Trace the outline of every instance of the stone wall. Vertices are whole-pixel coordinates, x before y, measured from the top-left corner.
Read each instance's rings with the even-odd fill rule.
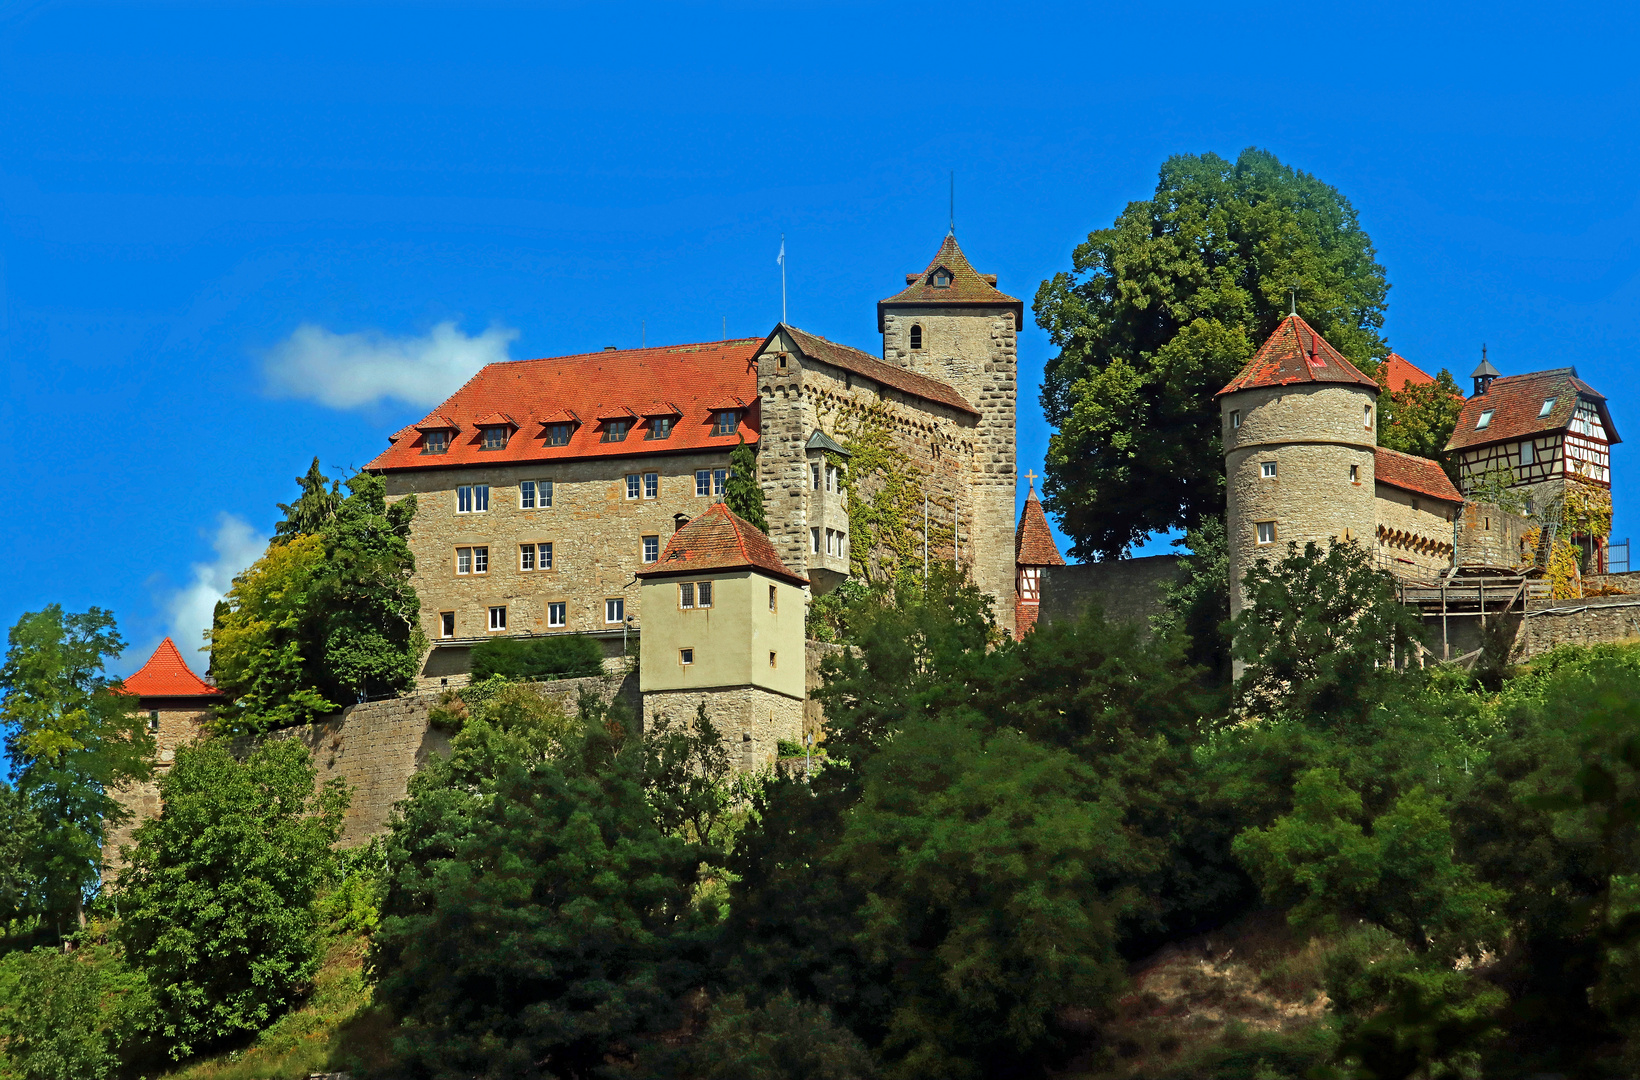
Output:
[[[110,830],[105,843],[104,856],[110,867],[117,870],[124,862],[119,856],[120,848],[131,844],[135,828],[159,812],[160,800],[158,782],[173,764],[177,750],[196,741],[212,719],[210,709],[199,707],[197,700],[145,699],[139,711],[145,718],[146,725],[155,742],[154,774],[151,780],[113,789],[111,795],[131,816]]]
[[[1038,621],[1043,624],[1080,619],[1091,604],[1098,604],[1108,620],[1134,623],[1148,633],[1151,618],[1163,611],[1163,588],[1175,579],[1179,557],[1172,554],[1132,559],[1044,568],[1041,605]]]
[[[702,704],[730,747],[733,765],[741,771],[751,771],[776,763],[780,739],[800,744],[803,736],[805,702],[756,687],[649,692],[644,695],[644,724],[691,722]]]
[[[1640,597],[1615,596],[1558,602],[1533,608],[1526,613],[1518,642],[1521,658],[1530,658],[1560,645],[1586,645],[1640,638]]]
[[[1452,566],[1454,523],[1460,506],[1379,483],[1376,488],[1376,523],[1375,549],[1379,566],[1407,581],[1434,582]]]
[[[1535,551],[1524,549],[1525,533],[1535,525],[1526,517],[1504,511],[1490,503],[1466,502],[1456,524],[1454,532],[1458,565],[1512,568],[1533,564]]]
[[[818,741],[823,741],[825,724],[824,712],[820,704],[813,696],[821,684],[820,666],[825,657],[840,655],[844,650],[844,646],[808,640],[806,644],[805,672],[806,678],[806,695],[804,706],[803,730],[805,735],[813,733]]]

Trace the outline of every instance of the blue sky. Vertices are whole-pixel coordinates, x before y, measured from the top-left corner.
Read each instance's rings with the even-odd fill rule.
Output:
[[[0,559],[0,621],[49,604],[111,607],[132,644],[123,671],[171,632],[188,651],[210,602],[259,547],[314,453],[334,472],[363,465],[397,428],[427,412],[420,400],[473,363],[633,345],[764,333],[779,316],[779,236],[787,235],[791,321],[875,352],[874,303],[927,263],[945,230],[947,171],[956,170],[958,234],[975,265],[1027,302],[1082,237],[1149,192],[1167,154],[1261,147],[1339,187],[1356,205],[1392,281],[1387,333],[1392,346],[1422,367],[1468,375],[1483,341],[1505,374],[1570,363],[1611,398],[1618,429],[1634,437],[1640,331],[1640,150],[1633,8],[1470,6],[867,4],[0,3],[0,418],[11,435]],[[1021,340],[1021,469],[1039,466],[1047,438],[1034,387],[1049,348],[1033,325]],[[1627,443],[1615,455],[1618,538],[1638,530]]]

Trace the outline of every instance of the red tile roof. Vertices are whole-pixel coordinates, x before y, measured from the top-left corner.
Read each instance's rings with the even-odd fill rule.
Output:
[[[1517,439],[1525,436],[1564,430],[1569,427],[1579,398],[1587,399],[1595,405],[1609,442],[1621,442],[1612,424],[1605,398],[1577,376],[1574,367],[1565,368],[1493,379],[1487,393],[1474,395],[1466,400],[1446,449],[1455,450]],[[1493,414],[1486,427],[1476,429],[1480,416],[1489,409]],[[1554,404],[1548,416],[1539,417],[1544,402],[1554,398]]]
[[[222,692],[199,677],[189,668],[172,640],[167,636],[142,668],[124,680],[121,687],[124,693],[144,697],[208,697],[221,696]]]
[[[1040,503],[1035,495],[1033,486],[1028,495],[1016,531],[1016,564],[1034,566],[1061,566],[1066,565],[1053,538]]]
[[[1378,389],[1378,384],[1365,375],[1298,316],[1288,315],[1237,376],[1218,395],[1254,388],[1323,383],[1348,383]]]
[[[714,570],[753,569],[800,586],[808,584],[806,579],[790,571],[779,557],[768,537],[754,526],[732,513],[724,503],[718,502],[695,517],[674,533],[656,563],[636,574],[640,578],[662,577]]]
[[[367,468],[380,471],[640,455],[702,449],[733,449],[740,434],[750,444],[757,443],[759,428],[755,364],[760,338],[627,350],[608,350],[572,356],[488,364],[412,431],[441,426],[459,428],[446,454],[422,455],[423,439],[401,432]],[[638,423],[622,443],[601,443],[602,427],[585,420],[601,416],[635,416],[680,414],[670,439],[646,440]],[[520,427],[502,450],[484,451],[476,423],[499,412],[516,419]],[[753,403],[741,416],[738,432],[716,436],[710,403],[729,397]],[[576,423],[567,446],[546,446],[546,423]]]
[[[977,305],[1008,306],[1016,310],[1016,328],[1024,316],[1022,301],[1002,293],[996,287],[996,275],[981,275],[975,271],[958,245],[953,234],[948,234],[934,258],[923,273],[906,275],[907,287],[900,292],[878,303],[879,333],[884,330],[884,310],[896,307],[921,307],[945,305]],[[953,277],[948,288],[935,288],[933,276],[942,267]]]
[[[1391,391],[1398,391],[1410,386],[1433,384],[1435,379],[1393,351],[1388,354],[1380,368],[1381,385]]]
[[[1376,482],[1451,503],[1463,503],[1463,498],[1439,464],[1429,459],[1407,454],[1378,446],[1375,450],[1374,477]]]
[[[764,349],[783,330],[806,356],[859,375],[881,384],[977,417],[981,414],[954,389],[944,382],[887,363],[860,350],[837,343],[781,323],[765,342]]]

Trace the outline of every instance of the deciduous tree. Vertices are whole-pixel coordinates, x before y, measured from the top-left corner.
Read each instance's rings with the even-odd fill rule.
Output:
[[[730,472],[726,483],[725,502],[730,511],[766,533],[768,526],[765,511],[763,491],[757,477],[757,458],[742,436],[730,459]]]

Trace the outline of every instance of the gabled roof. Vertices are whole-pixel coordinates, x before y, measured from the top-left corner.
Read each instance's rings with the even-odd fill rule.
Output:
[[[384,471],[593,458],[616,458],[705,449],[733,449],[739,434],[755,446],[761,421],[756,406],[756,360],[760,338],[626,350],[609,350],[564,357],[504,362],[487,365],[432,413],[429,422],[459,430],[445,454],[422,455],[423,438],[400,438],[365,468]],[[604,415],[636,416],[673,414],[682,410],[668,440],[646,440],[636,433],[623,442],[601,443],[602,429],[587,420]],[[477,421],[500,412],[520,420],[520,429],[504,449],[483,451]],[[735,396],[753,404],[740,416],[739,431],[717,436],[708,403]],[[566,446],[548,446],[546,423],[576,424]],[[430,426],[426,421],[412,427],[423,432]]]
[[[172,640],[167,636],[142,668],[123,680],[121,689],[124,693],[141,697],[220,697],[222,692],[199,677],[189,668]]]
[[[958,245],[953,233],[948,234],[935,257],[922,274],[906,274],[907,287],[900,292],[878,303],[879,333],[884,329],[884,312],[887,308],[908,306],[969,305],[1007,306],[1016,309],[1016,327],[1023,319],[1023,302],[996,289],[997,279],[995,275],[981,275],[975,271]],[[943,267],[953,278],[948,288],[935,288],[934,274]]]
[[[768,537],[754,526],[732,513],[724,503],[718,502],[692,519],[673,534],[656,563],[635,574],[639,578],[694,574],[706,571],[750,569],[800,586],[808,584],[807,580],[789,570],[778,555]]]
[[[1236,377],[1220,391],[1218,396],[1246,389],[1306,384],[1333,383],[1354,384],[1378,390],[1378,385],[1335,349],[1300,317],[1294,314],[1286,317]]]
[[[778,324],[759,351],[766,351],[777,336],[784,332],[805,356],[864,377],[880,384],[976,417],[980,415],[956,390],[944,382],[889,364],[860,350],[836,343],[785,324]]]
[[[1398,354],[1392,351],[1385,357],[1380,369],[1380,376],[1383,386],[1392,392],[1402,390],[1409,386],[1427,385],[1435,382],[1434,378],[1414,365]]]
[[[1016,565],[1029,566],[1062,566],[1066,564],[1058,549],[1033,486],[1029,492],[1016,531]]]
[[[412,430],[423,432],[446,430],[459,430],[460,425],[454,420],[440,411],[435,411],[413,426]]]
[[[1445,449],[1456,450],[1518,439],[1526,436],[1561,431],[1570,426],[1578,399],[1586,399],[1595,406],[1609,443],[1622,441],[1612,424],[1605,398],[1577,376],[1575,367],[1563,368],[1493,379],[1487,392],[1467,398]],[[1493,414],[1486,427],[1477,429],[1476,425],[1481,415],[1489,409]],[[1554,404],[1547,416],[1539,416],[1544,402],[1554,398]]]
[[[499,411],[495,411],[485,416],[479,417],[475,422],[476,426],[483,427],[510,427],[515,429],[520,426],[509,414]]]
[[[1407,454],[1383,447],[1375,447],[1374,476],[1375,482],[1450,503],[1463,503],[1463,498],[1439,464],[1432,460]]]

